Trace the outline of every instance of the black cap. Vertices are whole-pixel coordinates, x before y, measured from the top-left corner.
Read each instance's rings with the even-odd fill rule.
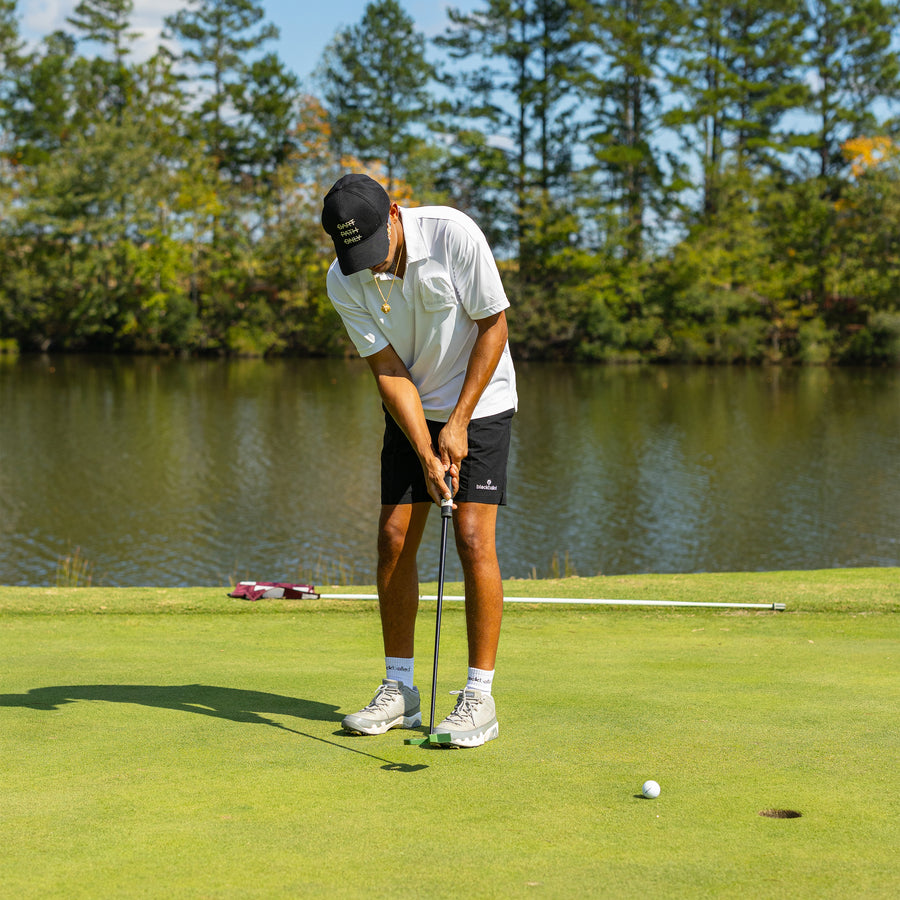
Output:
[[[389,239],[386,226],[388,221],[391,204],[387,193],[374,179],[362,174],[349,174],[338,180],[324,198],[321,221],[324,229],[332,237],[341,271],[345,276],[376,266],[385,261],[389,251]]]

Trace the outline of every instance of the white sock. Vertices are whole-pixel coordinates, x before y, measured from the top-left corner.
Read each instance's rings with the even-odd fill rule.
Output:
[[[395,680],[400,682],[408,687],[414,687],[414,658],[407,658],[385,657],[386,675],[387,679]]]
[[[473,667],[469,667],[466,689],[473,688],[489,695],[491,694],[493,678],[495,670],[484,670]]]

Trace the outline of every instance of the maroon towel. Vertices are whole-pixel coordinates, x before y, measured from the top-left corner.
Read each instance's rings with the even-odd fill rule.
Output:
[[[228,596],[234,598],[255,601],[262,598],[309,599],[318,599],[319,595],[313,585],[303,585],[284,583],[246,581],[239,583]]]

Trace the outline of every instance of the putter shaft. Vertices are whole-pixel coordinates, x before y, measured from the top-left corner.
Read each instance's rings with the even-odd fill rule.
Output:
[[[447,535],[449,522],[452,515],[452,498],[443,500],[441,504],[441,530],[437,593],[433,672],[430,706],[430,716],[429,735],[435,735],[435,708],[440,638],[446,555]],[[452,480],[449,473],[446,477],[447,486],[452,490]]]

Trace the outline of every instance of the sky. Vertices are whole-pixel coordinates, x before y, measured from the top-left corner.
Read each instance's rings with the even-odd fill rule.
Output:
[[[279,28],[281,33],[278,42],[267,45],[267,49],[275,51],[287,67],[302,79],[304,89],[311,90],[310,76],[318,64],[324,49],[339,29],[357,24],[361,19],[368,0],[325,0],[321,3],[308,0],[262,0],[261,5],[266,14],[266,20]],[[29,42],[36,41],[58,29],[70,30],[65,21],[77,4],[79,0],[18,0],[18,10],[22,36]],[[144,35],[135,48],[135,56],[144,57],[156,48],[164,17],[178,11],[186,4],[181,0],[134,0],[133,28]],[[429,38],[443,32],[447,23],[446,10],[449,5],[468,12],[481,6],[480,0],[400,0],[401,6],[414,21],[417,30]]]

